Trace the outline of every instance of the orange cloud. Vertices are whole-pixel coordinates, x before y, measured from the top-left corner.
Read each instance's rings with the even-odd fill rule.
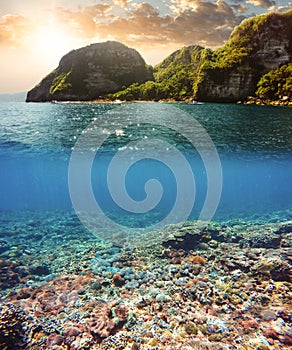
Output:
[[[269,9],[269,8],[273,7],[276,3],[275,1],[271,0],[249,0],[246,2],[255,6],[258,6]]]
[[[72,33],[81,37],[88,38],[95,37],[97,33],[98,28],[97,27],[98,20],[102,18],[105,19],[112,16],[108,12],[112,9],[111,5],[103,4],[96,4],[96,5],[80,8],[77,12],[63,7],[56,8],[54,14],[56,19],[65,27]]]
[[[289,2],[288,5],[284,6],[279,6],[277,9],[277,11],[284,12],[291,10],[292,6],[292,2]]]
[[[2,16],[0,20],[0,45],[13,46],[17,46],[22,43],[23,40],[28,37],[32,29],[32,27],[28,20],[24,17],[20,15],[5,14],[7,15]]]
[[[118,6],[122,8],[126,8],[127,7],[129,2],[131,1],[129,0],[113,0],[113,3]]]
[[[196,7],[182,10],[176,15],[171,15],[167,14],[162,17],[157,10],[148,3],[136,4],[131,11],[128,12],[128,17],[122,18],[115,17],[110,23],[99,23],[98,28],[99,33],[120,40],[124,42],[138,45],[149,46],[157,44],[161,45],[178,44],[182,45],[193,44],[199,44],[212,47],[221,46],[229,36],[233,28],[240,23],[243,17],[237,17],[234,13],[232,7],[221,0],[215,3],[207,2],[196,2]]]
[[[235,26],[239,24],[244,17],[235,15],[233,7],[222,0],[216,2],[193,0],[173,0],[169,8],[175,7],[178,11],[161,14],[159,10],[148,3],[130,3],[126,0],[110,0],[109,3],[98,4],[90,6],[80,6],[74,10],[63,7],[57,7],[50,13],[54,20],[54,26],[64,30],[76,39],[110,40],[117,40],[138,48],[150,49],[154,46],[166,47],[182,45],[197,44],[209,47],[217,47],[223,44]],[[31,29],[31,25],[26,18],[19,15],[5,15],[0,23],[0,43],[8,43],[16,46],[24,37],[28,37]],[[269,0],[252,0],[256,1],[271,1]],[[117,4],[124,7],[117,8]]]

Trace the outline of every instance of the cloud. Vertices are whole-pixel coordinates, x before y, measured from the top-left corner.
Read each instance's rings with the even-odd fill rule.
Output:
[[[160,15],[158,10],[148,3],[137,4],[133,6],[131,11],[128,12],[128,17],[122,18],[115,17],[110,23],[98,24],[98,32],[121,41],[128,43],[134,42],[138,45],[153,45],[157,44],[161,45],[176,44],[184,45],[191,44],[199,44],[214,47],[222,45],[229,36],[234,27],[240,23],[243,17],[237,17],[234,12],[231,6],[221,0],[215,3],[207,2],[192,1],[192,8],[180,8],[180,12],[176,14],[172,14]],[[187,2],[184,1],[184,7]]]
[[[90,15],[90,14],[94,16],[95,15],[105,15],[106,13],[107,12],[112,9],[112,6],[108,4],[97,4],[95,5],[86,7],[84,11],[86,13]]]
[[[242,5],[238,4],[240,5],[231,5],[232,8],[238,13],[245,13],[247,9],[246,10],[246,6]]]
[[[0,45],[12,46],[17,46],[22,43],[23,40],[28,37],[32,29],[32,26],[29,21],[24,16],[18,15],[6,14],[0,18]]]
[[[276,2],[272,0],[249,0],[246,2],[255,6],[258,6],[268,9],[274,6],[275,6]]]
[[[89,40],[117,40],[137,48],[157,46],[178,46],[196,44],[214,48],[222,45],[228,38],[234,27],[239,24],[244,17],[235,13],[235,9],[223,0],[214,1],[186,0],[173,0],[169,7],[169,11],[162,12],[148,2],[138,3],[127,0],[110,0],[106,3],[89,6],[80,6],[74,9],[58,7],[54,10],[55,25],[60,25],[72,36]],[[236,13],[242,13],[245,9],[239,6]],[[116,3],[125,8],[117,8]]]
[[[79,10],[75,11],[62,7],[56,8],[54,12],[55,18],[65,27],[72,33],[80,37],[87,38],[96,37],[98,29],[96,24],[102,19],[104,20],[111,17],[111,16],[108,12],[112,9],[111,5],[105,4],[96,4],[96,5],[79,8]]]
[[[122,8],[126,8],[127,7],[129,2],[131,1],[129,0],[113,0],[113,3],[118,6]]]
[[[174,20],[168,15],[160,16],[158,10],[154,8],[148,3],[144,3],[140,4],[135,4],[132,10],[128,12],[128,17],[120,18],[122,17],[116,17],[109,23],[99,24],[99,32],[106,36],[109,36],[124,42],[132,42],[136,41],[140,43],[155,43],[168,40],[168,28]]]
[[[246,1],[243,0],[231,0],[232,2],[236,4],[239,4]]]
[[[283,12],[290,11],[292,8],[292,2],[290,2],[285,6],[279,6],[277,9],[277,11]]]

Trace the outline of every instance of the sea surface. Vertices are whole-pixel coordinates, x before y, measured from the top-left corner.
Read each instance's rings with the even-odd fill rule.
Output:
[[[1,236],[6,238],[13,225],[23,226],[31,218],[37,222],[38,216],[40,224],[30,225],[30,230],[39,230],[40,225],[51,225],[52,231],[58,224],[58,220],[68,220],[68,225],[63,222],[61,227],[73,227],[74,232],[91,230],[78,211],[95,216],[91,200],[98,204],[99,214],[103,212],[107,231],[103,232],[102,219],[94,229],[94,235],[111,239],[109,222],[117,227],[136,229],[151,227],[162,222],[172,212],[166,224],[199,219],[208,198],[211,213],[207,220],[222,222],[241,219],[268,222],[278,222],[291,219],[292,197],[292,109],[283,107],[214,104],[190,105],[183,103],[170,104],[145,102],[120,105],[101,103],[0,103],[0,220]],[[114,168],[110,168],[114,158]]]

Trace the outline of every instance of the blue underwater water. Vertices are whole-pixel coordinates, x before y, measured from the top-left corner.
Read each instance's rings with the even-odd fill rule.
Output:
[[[243,218],[249,220],[285,220],[291,218],[292,198],[291,176],[292,172],[292,109],[283,107],[211,104],[198,105],[150,103],[127,103],[121,106],[103,103],[29,103],[0,103],[0,211],[5,220],[0,224],[4,231],[8,216],[14,221],[27,219],[25,213],[32,212],[36,215],[54,217],[54,212],[64,211],[75,216],[75,209],[95,215],[95,202],[109,220],[125,227],[142,228],[162,222],[177,204],[171,219],[167,224],[181,220],[198,220],[209,190],[211,208],[222,190],[211,220],[220,221]],[[199,129],[192,127],[191,120],[197,121]],[[75,220],[73,225],[83,227],[81,221]],[[117,154],[114,168],[110,169],[112,161]],[[206,156],[211,163],[208,169],[205,163]],[[193,174],[186,175],[185,165]],[[217,182],[210,187],[210,178]],[[72,151],[76,154],[72,164]],[[93,202],[88,198],[93,194]],[[109,169],[113,174],[109,178]],[[99,227],[102,232],[102,220]],[[136,120],[138,114],[142,119]],[[113,190],[108,187],[109,182]],[[98,236],[98,227],[95,232]]]

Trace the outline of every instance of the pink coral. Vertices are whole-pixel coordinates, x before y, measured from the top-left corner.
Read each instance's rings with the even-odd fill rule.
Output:
[[[116,303],[108,304],[103,301],[99,301],[95,306],[93,310],[93,314],[89,320],[88,325],[90,332],[95,338],[105,338],[114,333],[115,330],[122,326],[127,319],[128,313],[125,307],[121,306]]]
[[[104,338],[109,336],[115,327],[115,325],[114,321],[111,317],[111,310],[107,303],[100,301],[94,310],[94,314],[90,319],[88,323],[89,329],[91,334],[95,337]]]
[[[63,342],[63,337],[61,335],[57,334],[50,334],[47,340],[47,346],[50,347],[54,346],[55,345],[61,345]]]
[[[63,333],[64,336],[66,337],[70,337],[74,336],[74,337],[78,336],[81,332],[78,328],[74,327],[69,327],[65,329]]]
[[[112,311],[115,317],[122,321],[128,320],[127,319],[128,315],[128,311],[127,311],[126,307],[119,305],[116,306],[116,307],[112,309]]]

